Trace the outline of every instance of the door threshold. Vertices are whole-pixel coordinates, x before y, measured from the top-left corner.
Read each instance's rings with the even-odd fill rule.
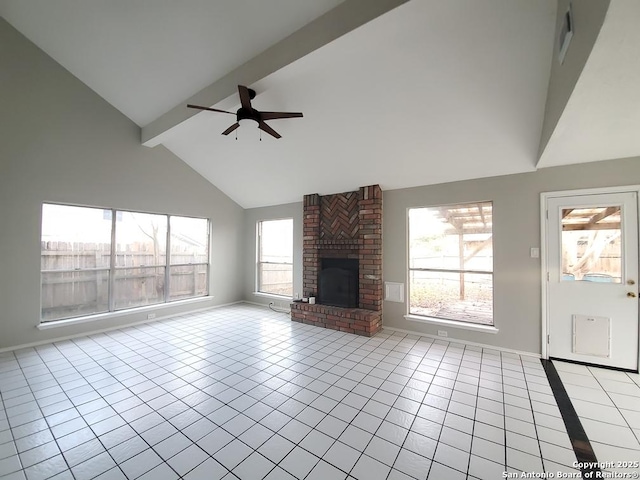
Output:
[[[616,371],[632,373],[639,373],[639,369],[628,369],[619,367],[609,366],[592,363],[566,359],[555,357],[549,357],[549,360],[553,360],[580,365],[599,368]]]

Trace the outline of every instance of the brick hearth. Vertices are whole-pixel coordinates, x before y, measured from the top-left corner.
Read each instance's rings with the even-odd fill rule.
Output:
[[[344,258],[359,259],[359,289],[358,308],[346,308],[324,305],[293,302],[291,312],[292,320],[338,330],[370,336],[377,332],[381,327],[382,321],[382,191],[378,185],[362,187],[357,191],[324,196],[316,194],[305,195],[303,207],[304,211],[303,268],[303,290],[305,296],[316,296],[318,289],[318,276],[321,260],[325,258]]]

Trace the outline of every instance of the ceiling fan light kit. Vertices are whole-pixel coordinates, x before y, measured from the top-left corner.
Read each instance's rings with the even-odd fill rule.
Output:
[[[241,107],[235,113],[237,121],[223,132],[222,135],[228,135],[234,131],[242,125],[256,125],[261,130],[278,139],[282,137],[279,133],[264,122],[267,120],[273,120],[287,118],[298,118],[303,117],[303,114],[298,112],[262,112],[255,109],[251,106],[251,101],[256,95],[256,91],[245,86],[238,85],[238,90],[241,103]],[[233,112],[202,106],[188,104],[187,107],[190,108],[234,115]]]

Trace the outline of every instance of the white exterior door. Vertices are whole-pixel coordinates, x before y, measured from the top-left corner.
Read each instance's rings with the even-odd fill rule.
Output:
[[[638,370],[638,227],[637,192],[626,192],[550,197],[546,201],[547,293],[547,355],[551,357],[632,370]]]

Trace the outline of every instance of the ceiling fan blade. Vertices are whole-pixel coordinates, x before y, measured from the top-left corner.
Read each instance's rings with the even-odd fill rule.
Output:
[[[236,115],[235,113],[222,110],[213,108],[200,106],[188,104],[187,107],[190,108],[202,110],[211,111],[216,112],[229,114]]]
[[[238,89],[242,107],[249,110],[252,109],[251,104],[251,96],[248,87],[240,85],[238,85]]]
[[[262,120],[270,120],[288,118],[296,118],[303,117],[303,114],[298,112],[294,113],[295,112],[260,112]]]
[[[236,122],[236,123],[232,125],[221,134],[223,135],[228,135],[235,130],[240,126],[240,124]]]
[[[271,135],[277,139],[281,138],[281,135],[278,133],[272,128],[262,121],[258,123],[258,128],[262,130]]]

